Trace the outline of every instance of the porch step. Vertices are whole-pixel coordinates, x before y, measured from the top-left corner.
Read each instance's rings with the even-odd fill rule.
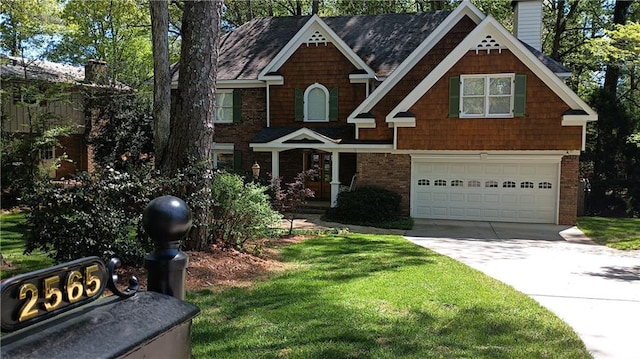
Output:
[[[296,213],[309,214],[325,214],[326,210],[330,208],[330,201],[308,201],[305,205],[296,211]]]

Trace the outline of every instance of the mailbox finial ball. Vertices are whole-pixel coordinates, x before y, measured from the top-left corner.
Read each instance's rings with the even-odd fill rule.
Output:
[[[182,199],[174,196],[167,195],[156,198],[149,202],[143,213],[143,226],[153,241],[157,243],[172,242],[178,241],[186,235],[192,224],[192,214],[190,209]]]

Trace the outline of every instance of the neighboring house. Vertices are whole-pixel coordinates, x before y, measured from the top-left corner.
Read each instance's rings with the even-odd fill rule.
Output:
[[[348,185],[356,172],[359,186],[368,185],[384,187],[403,195],[402,211],[416,218],[424,218],[574,224],[576,219],[579,154],[585,147],[586,122],[597,120],[597,114],[564,83],[570,71],[540,52],[542,9],[541,1],[514,1],[516,37],[507,31],[492,17],[483,14],[467,0],[452,12],[325,17],[318,16],[257,18],[222,38],[218,69],[214,151],[216,167],[232,166],[248,174],[253,163],[258,161],[263,175],[284,176],[286,181],[302,170],[317,169],[318,176],[308,183],[318,197],[335,203],[341,185]],[[176,89],[178,73],[172,78]]]
[[[31,60],[10,56],[1,56],[0,61],[0,71],[2,82],[2,99],[3,131],[28,135],[40,116],[46,116],[49,127],[57,125],[70,125],[75,129],[71,135],[59,138],[60,146],[42,151],[40,155],[43,167],[49,167],[55,159],[66,154],[68,161],[63,161],[58,169],[49,174],[55,179],[66,178],[78,171],[87,171],[93,168],[90,148],[86,145],[85,132],[90,123],[91,111],[84,107],[84,90],[104,87],[95,83],[106,70],[106,64],[99,61],[90,61],[85,68],[39,60]],[[45,100],[38,96],[33,93],[43,94],[56,86],[56,90],[49,91],[58,94]]]

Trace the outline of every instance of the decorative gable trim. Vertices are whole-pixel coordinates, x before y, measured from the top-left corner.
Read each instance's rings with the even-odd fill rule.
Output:
[[[323,33],[316,29],[306,41],[307,47],[311,44],[315,44],[316,46],[319,44],[323,44],[326,46],[329,41],[327,39],[324,35]]]
[[[597,121],[597,113],[588,105],[519,41],[508,32],[490,15],[478,26],[429,74],[386,116],[386,122],[392,124],[397,113],[407,112],[437,81],[469,51],[474,50],[477,44],[488,35],[506,47],[572,109],[571,122],[575,122],[575,118],[579,116],[584,122]],[[563,121],[563,125],[568,124],[570,121]],[[584,149],[585,144],[583,139],[582,148]]]
[[[305,127],[288,134],[270,142],[263,145],[272,147],[279,145],[283,145],[289,142],[296,141],[310,141],[326,145],[330,145],[337,144],[338,142],[328,137],[321,134],[310,129]]]
[[[248,146],[257,152],[278,152],[291,149],[310,148],[318,149],[328,151],[348,152],[371,153],[390,153],[393,148],[391,144],[381,144],[343,143],[339,140],[332,139],[317,132],[305,127],[266,143],[250,143]]]
[[[489,53],[493,50],[497,49],[500,54],[501,51],[504,47],[489,34],[477,44],[475,48],[477,54],[480,50],[485,50]]]
[[[266,81],[269,73],[277,72],[281,67],[303,43],[309,46],[310,42],[316,45],[320,43],[331,43],[359,70],[363,70],[371,78],[375,78],[375,73],[334,31],[317,15],[313,15],[307,22],[289,41],[284,47],[259,74],[258,79]]]
[[[347,118],[347,122],[356,124],[356,139],[358,135],[358,129],[363,127],[358,125],[358,119],[360,114],[369,113],[373,108],[415,65],[454,27],[466,16],[473,20],[478,25],[486,16],[468,0],[464,0],[408,57],[399,65],[397,69],[376,88]]]

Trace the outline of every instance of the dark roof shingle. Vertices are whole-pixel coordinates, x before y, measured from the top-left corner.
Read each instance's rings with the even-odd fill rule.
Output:
[[[449,11],[436,11],[437,12],[346,16],[327,17],[322,19],[378,76],[387,77],[447,18]],[[222,38],[218,61],[218,70],[217,79],[222,80],[256,80],[259,74],[275,57],[309,20],[310,16],[298,17],[267,17],[254,19],[244,24]],[[525,44],[528,49],[549,68],[555,73],[567,73],[571,71],[551,58]],[[174,65],[173,82],[178,80],[178,65]]]
[[[3,78],[17,78],[24,79],[26,74],[28,80],[40,80],[52,82],[80,82],[84,80],[85,74],[84,67],[80,67],[40,60],[33,60],[25,59],[20,57],[8,56],[3,55],[0,59],[0,73]]]

